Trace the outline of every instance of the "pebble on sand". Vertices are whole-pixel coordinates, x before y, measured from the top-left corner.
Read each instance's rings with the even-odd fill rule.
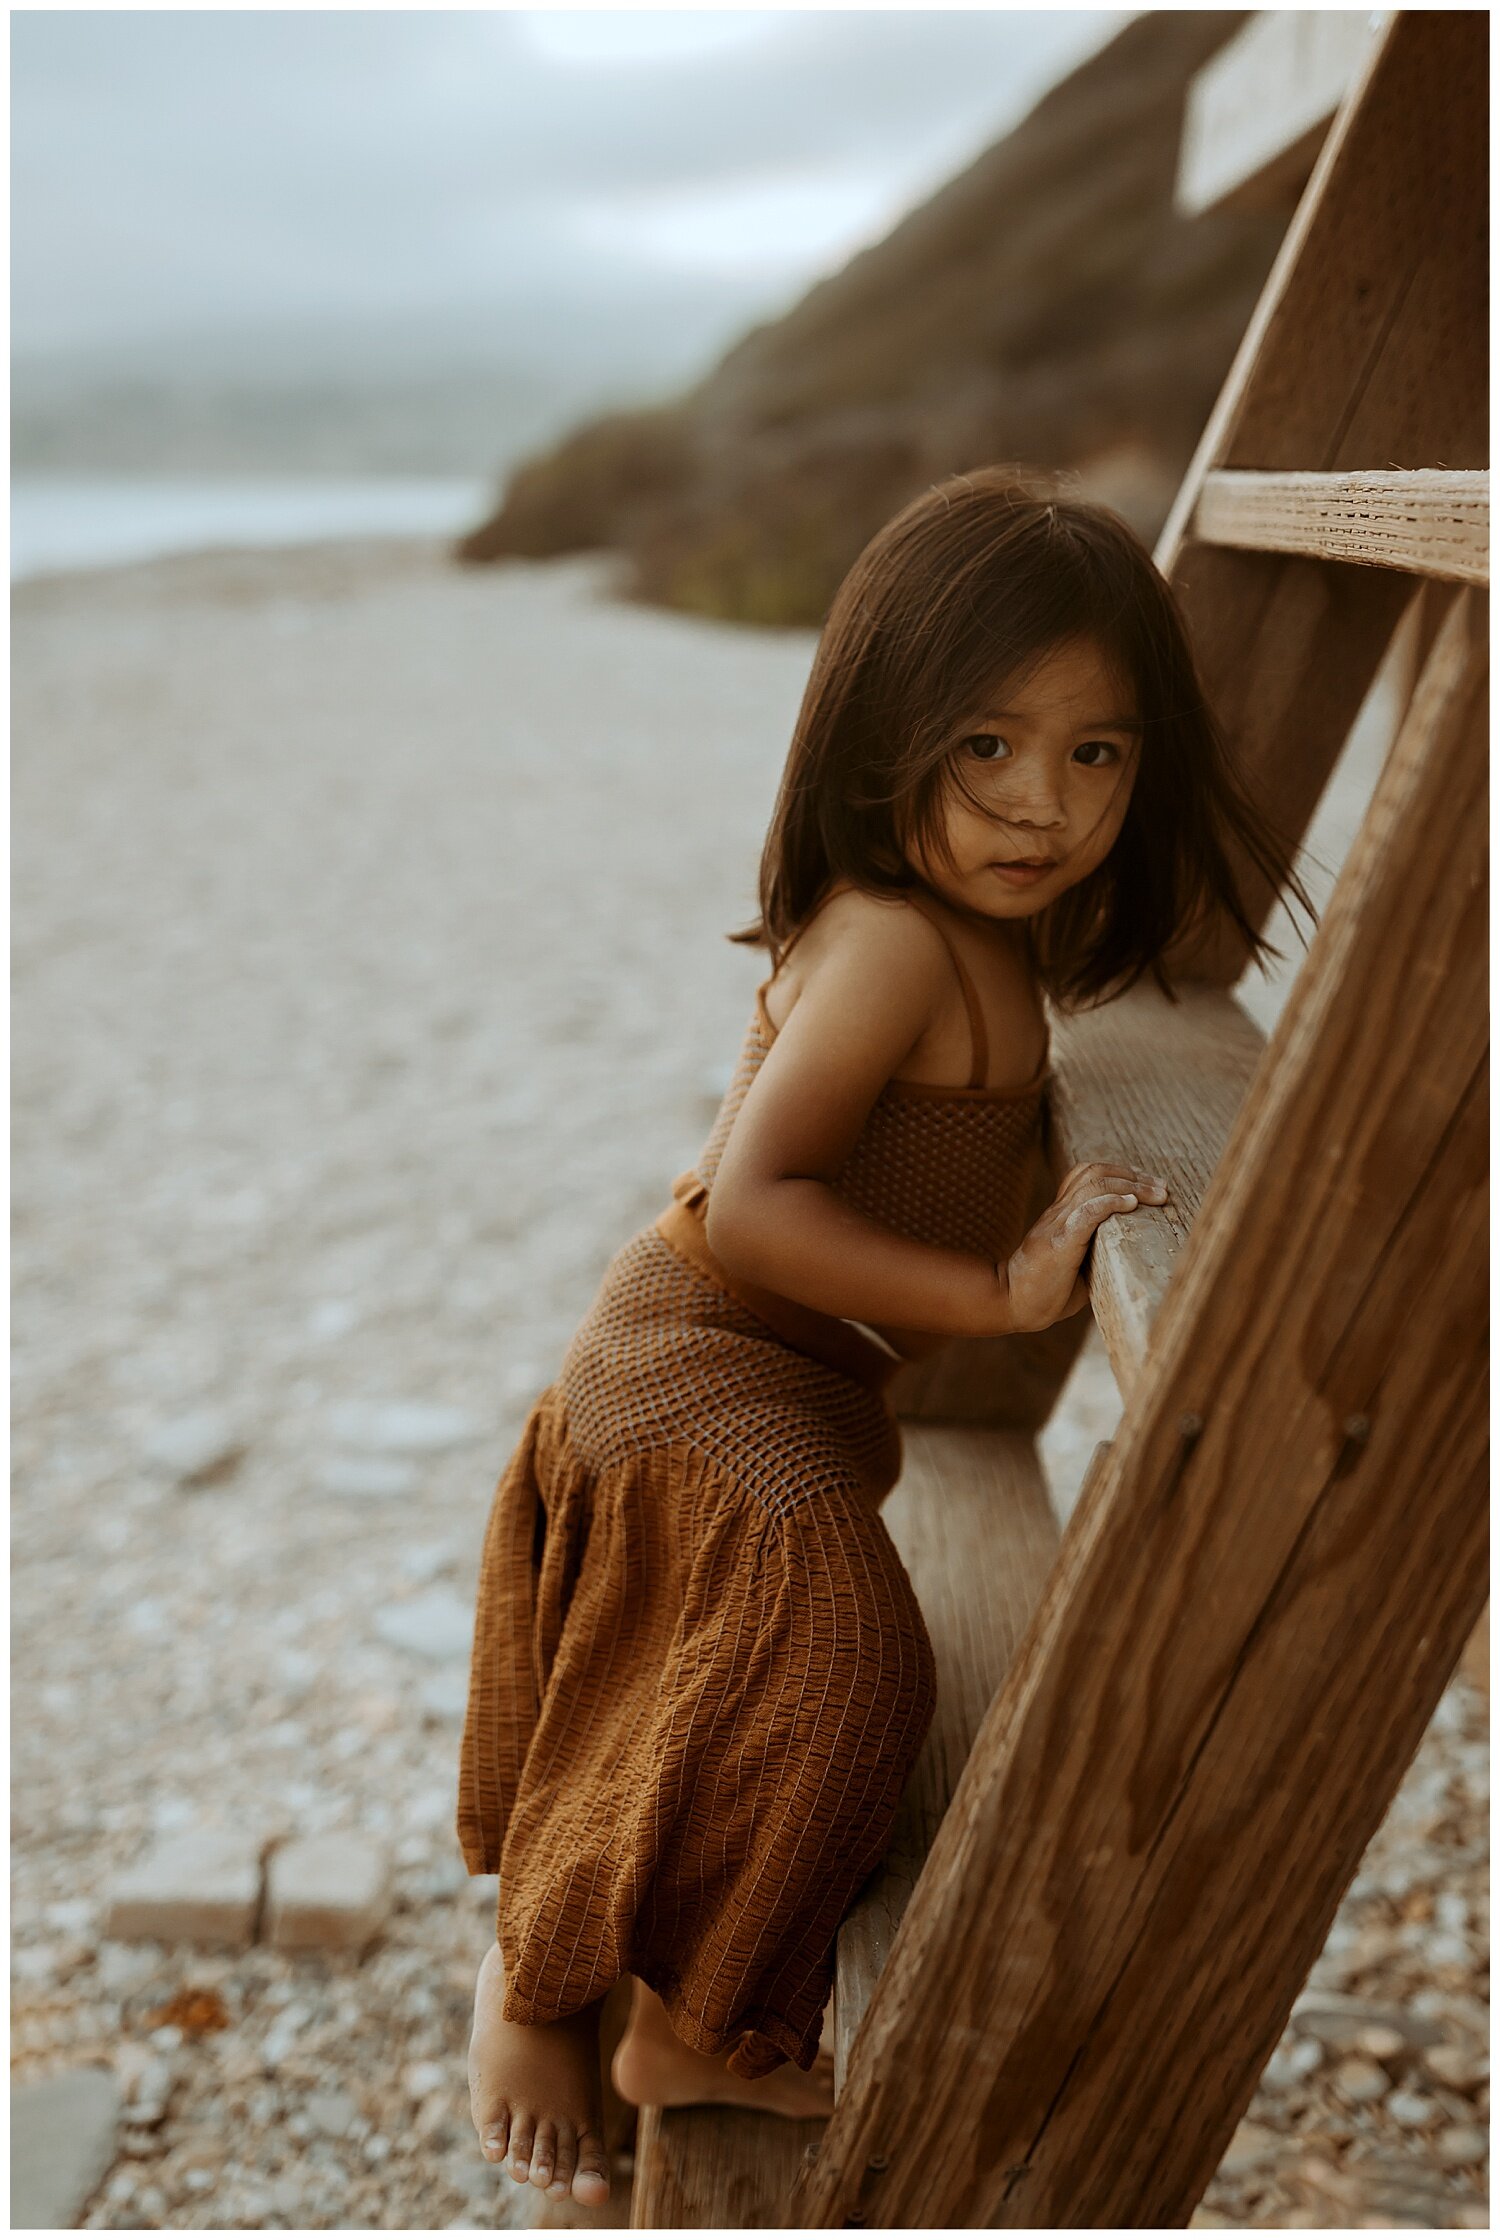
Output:
[[[485,1435],[485,1426],[464,1410],[432,1403],[414,1401],[360,1402],[343,1403],[332,1411],[331,1426],[337,1444],[375,1454],[431,1455],[473,1443]]]
[[[245,1445],[232,1419],[222,1411],[205,1407],[162,1423],[148,1438],[145,1449],[148,1460],[181,1487],[194,1488],[218,1482],[232,1473],[243,1457]]]
[[[90,2065],[11,2087],[11,2230],[62,2230],[74,2228],[87,2201],[100,2184],[113,2159],[120,2108],[120,2087],[111,2069]]]
[[[406,1463],[376,1455],[349,1455],[330,1458],[319,1470],[318,1483],[322,1490],[341,1497],[360,1499],[387,1499],[408,1496],[418,1490],[418,1474]]]
[[[192,1943],[237,1946],[251,1943],[260,1896],[260,1843],[257,1836],[212,1829],[192,1829],[167,1838],[116,1877],[111,1887],[105,1933],[114,1940],[154,1939],[164,1944]]]
[[[383,1851],[367,1840],[340,1834],[294,1839],[271,1852],[267,1873],[265,1941],[283,1950],[361,1948],[381,1929],[391,1903],[389,1860]]]
[[[448,1587],[439,1586],[379,1609],[374,1616],[375,1632],[391,1645],[440,1663],[468,1658],[472,1642],[473,1608]]]

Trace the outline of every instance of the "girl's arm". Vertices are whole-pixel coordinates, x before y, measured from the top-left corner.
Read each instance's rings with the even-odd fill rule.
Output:
[[[876,1098],[938,1016],[953,972],[937,932],[919,911],[851,892],[827,904],[815,961],[738,1112],[708,1196],[707,1235],[711,1249],[731,1273],[824,1312],[869,1323],[951,1335],[997,1335],[1020,1326],[1012,1317],[1006,1271],[982,1256],[913,1241],[854,1211],[830,1185],[854,1146]]]

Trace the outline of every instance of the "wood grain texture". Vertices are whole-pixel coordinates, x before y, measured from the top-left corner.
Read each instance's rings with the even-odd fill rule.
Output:
[[[1327,137],[1155,550],[1158,565],[1179,591],[1203,682],[1254,797],[1293,844],[1300,841],[1409,596],[1409,585],[1393,571],[1234,551],[1193,541],[1191,526],[1209,473],[1226,469],[1314,472],[1438,468],[1481,471],[1489,465],[1485,301],[1488,293],[1488,16],[1482,11],[1400,11],[1388,17]],[[1243,938],[1223,917],[1168,950],[1168,967],[1219,985],[1233,984],[1248,958]],[[1276,899],[1256,868],[1235,849],[1232,858],[1251,921],[1262,926]]]
[[[1105,1158],[1121,1158],[1162,1176],[1171,1193],[1166,1204],[1111,1215],[1096,1233],[1086,1267],[1093,1311],[1123,1397],[1128,1397],[1142,1366],[1152,1325],[1262,1057],[1262,1031],[1232,997],[1218,989],[1186,984],[1173,1005],[1152,983],[1142,982],[1124,996],[1095,1010],[1054,1016],[1051,1116],[1060,1168]]]
[[[839,1932],[835,2012],[836,2078],[841,2086],[854,2039],[975,1737],[1002,1682],[1056,1557],[1059,1535],[1034,1443],[1024,1432],[924,1426],[905,1430],[903,1475],[882,1512],[911,1577],[935,1651],[939,1708],[908,1785],[887,1857],[860,1894]]]
[[[1487,1520],[1486,601],[1456,594],[1317,937],[1203,1207],[1115,1442],[1073,1521],[1019,1657],[976,1743],[854,2047],[847,2085],[793,2219],[816,2228],[857,2215],[870,2226],[1171,2227],[1184,2224],[1213,2171],[1484,1602]]]
[[[631,2206],[631,2229],[757,2229],[782,2227],[786,2222],[791,2189],[806,2153],[822,2139],[825,2123],[796,2121],[739,2110],[700,2108],[640,2111]]]
[[[1211,543],[1396,569],[1452,581],[1485,584],[1488,580],[1489,477],[1487,471],[1453,473],[1433,468],[1382,473],[1305,474],[1217,470],[1206,476],[1193,520],[1193,535]]]

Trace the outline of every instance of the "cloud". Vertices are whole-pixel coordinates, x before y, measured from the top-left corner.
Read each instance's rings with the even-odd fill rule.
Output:
[[[640,294],[643,321],[701,291],[704,315],[728,332],[832,268],[987,144],[1124,18],[1099,11],[291,11],[21,11],[12,16],[13,342],[18,352],[135,344],[186,333],[229,335],[359,321],[525,324]]]

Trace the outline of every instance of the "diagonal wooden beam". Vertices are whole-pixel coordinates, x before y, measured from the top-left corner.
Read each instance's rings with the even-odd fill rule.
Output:
[[[975,1745],[853,2049],[846,2088],[792,2215],[802,2226],[1180,2226],[1206,2186],[1484,1601],[1486,1529],[1486,600],[1465,590],[1450,604],[1402,729],[1165,1302],[1142,1377],[1099,1476],[1075,1514],[1032,1628]]]

